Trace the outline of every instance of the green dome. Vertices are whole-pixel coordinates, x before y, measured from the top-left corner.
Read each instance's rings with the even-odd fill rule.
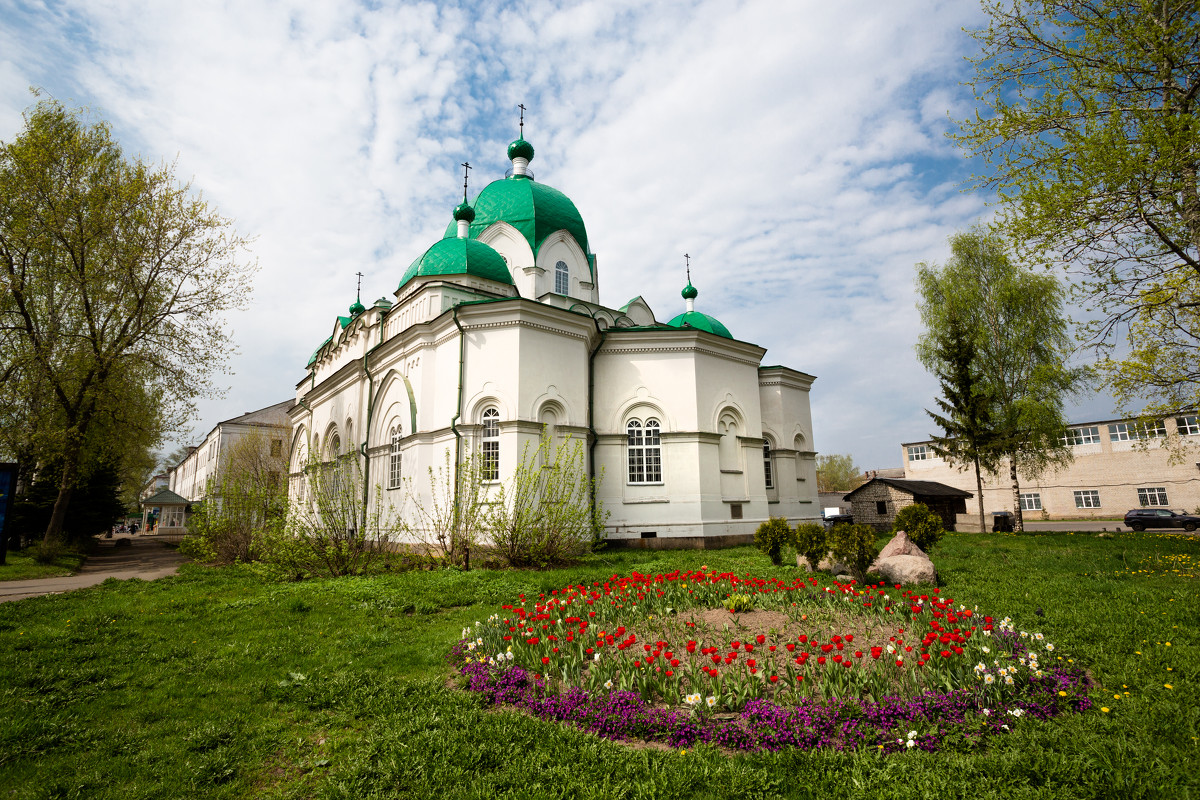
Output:
[[[366,310],[359,300],[355,299],[357,300],[349,307],[349,312],[352,317],[357,316],[361,314]]]
[[[513,175],[507,178],[494,181],[484,188],[476,199],[474,205],[476,216],[470,227],[470,237],[475,238],[490,225],[501,221],[510,224],[524,236],[535,256],[545,238],[556,231],[565,230],[573,237],[585,253],[589,253],[586,230],[582,218],[573,202],[559,191],[522,175]],[[446,237],[457,236],[456,223],[452,223],[446,230]]]
[[[469,222],[475,220],[475,210],[465,201],[454,208],[453,217],[456,222],[462,220]]]
[[[489,246],[475,240],[454,237],[439,240],[409,266],[399,284],[398,290],[415,277],[422,276],[467,274],[511,285],[512,281],[507,265],[502,256]]]
[[[689,282],[686,287],[682,290],[681,295],[684,299],[695,299],[700,292]]]
[[[510,160],[520,157],[524,158],[528,161],[532,160],[534,156],[534,149],[532,145],[521,137],[508,145],[507,155]]]
[[[718,319],[699,312],[691,311],[682,314],[671,320],[667,325],[677,328],[691,328],[707,332],[730,339],[734,338],[726,327]]]

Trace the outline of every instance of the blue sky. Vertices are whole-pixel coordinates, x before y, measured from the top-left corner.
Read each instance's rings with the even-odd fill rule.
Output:
[[[815,446],[821,453],[850,453],[862,469],[900,465],[900,442],[926,438],[934,429],[922,409],[932,406],[937,384],[916,362],[912,347],[920,331],[913,286],[915,263],[946,259],[948,235],[988,216],[988,197],[963,190],[972,168],[944,137],[950,121],[973,111],[966,80],[972,41],[962,30],[982,20],[972,1],[708,2],[308,3],[300,0],[174,3],[115,0],[46,3],[0,0],[0,140],[16,136],[33,85],[71,106],[85,106],[110,122],[128,154],[171,163],[248,237],[260,267],[249,309],[229,316],[239,350],[219,384],[229,387],[224,398],[202,401],[194,432],[199,438],[218,421],[292,396],[308,357],[354,298],[355,272],[364,272],[363,301],[391,295],[407,265],[441,235],[461,194],[461,161],[473,164],[471,196],[506,169],[505,146],[517,134],[517,104],[524,103],[535,176],[575,200],[597,255],[601,301],[616,307],[640,293],[663,321],[682,311],[683,253],[691,254],[698,309],[722,319],[736,337],[770,349],[765,360],[817,375],[812,394]],[[1072,410],[1078,420],[1110,416],[1109,399],[1093,395]]]

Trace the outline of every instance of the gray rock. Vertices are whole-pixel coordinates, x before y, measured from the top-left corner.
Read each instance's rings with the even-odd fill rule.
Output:
[[[905,531],[899,531],[884,547],[877,556],[877,560],[902,555],[914,555],[928,558],[928,555],[912,541]]]
[[[905,585],[914,584],[937,584],[937,573],[931,560],[927,556],[923,555],[899,555],[878,559],[872,564],[870,571],[883,576],[888,583]]]

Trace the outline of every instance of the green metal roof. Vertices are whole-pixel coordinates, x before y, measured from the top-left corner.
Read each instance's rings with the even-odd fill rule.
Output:
[[[489,246],[473,239],[462,239],[456,237],[439,240],[409,266],[401,279],[398,290],[417,276],[446,275],[459,275],[468,274],[512,285],[512,279],[503,257]]]
[[[677,328],[689,327],[718,335],[730,339],[734,338],[726,327],[718,319],[699,312],[691,311],[679,315],[670,321],[667,325]]]
[[[476,214],[474,221],[470,225],[470,237],[477,237],[484,229],[497,222],[506,222],[518,230],[528,242],[535,256],[546,237],[559,230],[567,230],[586,254],[590,254],[585,225],[574,203],[563,193],[523,175],[512,175],[507,178],[494,181],[483,189],[473,204]],[[448,239],[457,235],[457,223],[450,223],[445,234]]]

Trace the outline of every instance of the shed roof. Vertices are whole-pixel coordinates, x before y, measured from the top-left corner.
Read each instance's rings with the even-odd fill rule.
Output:
[[[141,501],[140,505],[147,506],[186,505],[192,502],[168,489],[165,488]]]
[[[884,483],[914,496],[932,496],[969,498],[975,496],[971,493],[939,482],[876,477],[854,490],[846,494],[844,499],[849,499],[855,494],[876,483]]]

